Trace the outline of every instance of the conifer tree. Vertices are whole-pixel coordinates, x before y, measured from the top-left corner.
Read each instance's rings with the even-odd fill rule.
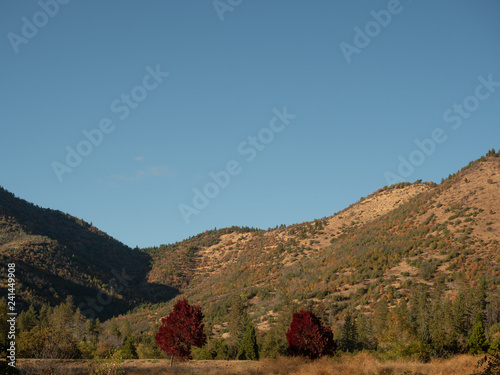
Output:
[[[233,298],[228,319],[228,328],[230,335],[228,342],[229,342],[230,350],[233,358],[236,357],[244,335],[245,333],[246,327],[250,320],[246,311],[245,305],[241,296],[238,295]]]
[[[484,353],[487,347],[487,343],[485,333],[482,316],[481,313],[477,313],[475,323],[469,341],[469,354],[480,354]]]
[[[29,331],[37,325],[38,323],[37,315],[33,305],[29,305],[31,306],[26,311],[22,311],[19,315],[18,321],[19,323],[19,330],[22,331]]]
[[[362,314],[360,314],[357,320],[358,332],[358,339],[360,346],[363,348],[361,349],[374,350],[377,348],[377,341],[375,337],[372,319],[366,317]]]
[[[347,352],[352,352],[356,350],[358,345],[358,333],[355,318],[349,313],[348,313],[342,326],[341,331],[341,336],[339,345],[341,350]]]
[[[257,344],[256,331],[254,326],[250,321],[246,327],[244,335],[240,345],[237,357],[238,360],[259,360],[259,349]]]
[[[388,321],[389,311],[387,299],[385,297],[378,301],[376,306],[373,320],[373,324],[374,332],[378,341],[379,342],[383,340],[384,333],[387,329],[387,325]]]
[[[8,311],[8,306],[5,297],[0,298],[0,316],[2,316],[2,319],[0,319],[0,354],[4,359],[5,357],[8,346],[7,343],[11,340],[8,340],[8,333],[10,326],[6,319]]]
[[[132,339],[129,335],[125,341],[121,349],[120,350],[120,354],[122,359],[134,359],[138,358],[137,351]]]

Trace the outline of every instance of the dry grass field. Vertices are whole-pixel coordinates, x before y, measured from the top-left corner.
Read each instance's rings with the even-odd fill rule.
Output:
[[[407,361],[389,361],[382,363],[369,354],[362,353],[355,356],[344,356],[337,358],[325,358],[314,361],[310,361],[300,358],[279,358],[275,360],[265,359],[257,362],[251,361],[192,361],[188,363],[175,363],[170,369],[168,359],[154,360],[127,360],[114,366],[122,370],[122,374],[138,375],[143,374],[153,375],[168,374],[181,374],[234,375],[238,374],[259,375],[397,375],[467,375],[475,371],[479,357],[463,355],[444,360],[434,360],[429,363],[423,363]],[[28,374],[71,374],[76,375],[87,374],[91,361],[79,360],[20,360],[17,366]],[[114,372],[103,372],[98,374],[114,374]]]

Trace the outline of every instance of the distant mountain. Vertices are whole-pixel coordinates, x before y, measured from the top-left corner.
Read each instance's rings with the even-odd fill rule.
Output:
[[[77,306],[89,316],[107,317],[124,312],[141,302],[155,302],[168,300],[178,293],[175,288],[147,283],[146,276],[150,269],[150,258],[146,253],[131,249],[85,221],[59,211],[44,209],[18,198],[4,189],[0,187],[0,259],[3,265],[12,262],[16,263],[16,276],[18,281],[17,304],[24,308],[30,303],[37,305],[46,302],[54,305],[65,300],[66,296],[72,295]],[[2,268],[1,288],[6,288],[5,266]]]

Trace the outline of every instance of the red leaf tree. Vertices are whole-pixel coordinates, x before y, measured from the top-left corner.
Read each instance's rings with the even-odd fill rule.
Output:
[[[301,311],[293,314],[293,318],[289,329],[286,335],[288,346],[288,351],[290,355],[295,356],[300,355],[311,359],[315,359],[325,355],[334,355],[336,346],[331,329],[323,326],[320,320],[315,314],[310,311]]]
[[[156,336],[156,342],[163,351],[171,356],[171,366],[175,357],[182,361],[186,361],[190,359],[191,346],[202,347],[206,342],[206,336],[203,330],[204,326],[202,322],[203,316],[200,306],[191,306],[186,299],[181,299],[176,303],[172,312],[166,317],[162,318],[162,324]]]

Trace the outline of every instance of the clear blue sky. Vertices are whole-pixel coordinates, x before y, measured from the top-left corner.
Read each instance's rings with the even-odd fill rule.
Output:
[[[437,182],[500,144],[500,83],[500,51],[500,3],[496,1],[313,1],[219,0],[217,12],[212,1],[61,1],[4,1],[0,5],[0,120],[0,185],[26,200],[83,218],[130,246],[149,246],[178,241],[208,229],[237,225],[266,228],[329,216],[388,183],[387,171],[411,182],[420,179]],[[210,173],[226,169],[229,162],[232,173],[226,187],[214,187]],[[76,152],[80,144],[81,160],[69,157],[74,169],[66,161],[68,147]],[[213,198],[199,198],[194,207],[195,188],[202,192],[206,186]],[[425,143],[427,155],[414,142],[433,137],[437,140]],[[179,207],[192,207],[186,221]],[[416,165],[400,167],[401,159],[410,160]],[[275,115],[286,109],[288,118],[281,120]],[[93,133],[95,146],[81,132]],[[248,137],[258,137],[253,146]]]

